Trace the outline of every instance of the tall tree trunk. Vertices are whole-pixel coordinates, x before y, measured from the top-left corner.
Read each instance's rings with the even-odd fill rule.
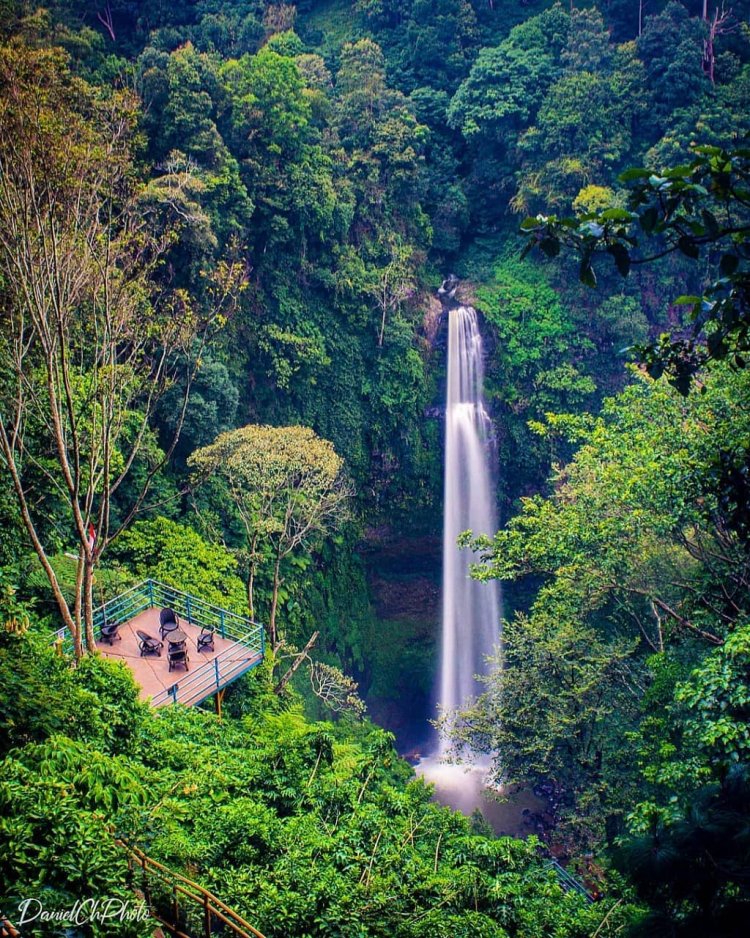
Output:
[[[30,513],[26,496],[15,459],[15,455],[4,425],[0,424],[0,448],[12,480],[23,522],[38,558],[47,576],[64,625],[70,632],[73,639],[75,657],[80,660],[83,653],[80,629],[61,590],[57,577],[50,563],[40,539]]]
[[[93,627],[93,591],[94,569],[94,561],[91,552],[87,551],[84,562],[84,581],[83,585],[84,603],[84,616],[86,640],[86,644],[89,651],[96,651],[96,642]]]
[[[704,0],[704,19],[708,24],[708,32],[703,44],[703,56],[702,67],[704,72],[709,78],[711,84],[715,86],[715,69],[716,57],[715,44],[718,37],[729,34],[735,31],[736,25],[732,20],[731,9],[727,11],[723,5],[715,7],[713,15],[710,21],[706,18],[707,4]]]
[[[382,312],[381,321],[378,338],[378,347],[382,348],[384,340],[384,334],[386,323],[387,308],[384,302],[382,306]]]
[[[81,544],[78,551],[78,558],[76,572],[75,594],[73,614],[76,624],[78,632],[81,637],[81,647],[83,651],[84,642],[83,640],[84,634],[82,624],[84,617],[83,607],[84,585],[85,551]]]
[[[254,568],[251,566],[246,584],[247,598],[248,616],[250,620],[254,620]]]
[[[278,549],[276,555],[274,566],[273,585],[273,589],[271,606],[269,620],[269,639],[273,650],[276,651],[278,646],[276,623],[276,617],[278,605],[278,596],[280,584],[280,573],[281,551],[282,550]]]
[[[258,536],[254,535],[250,544],[250,555],[248,576],[247,585],[248,613],[250,619],[254,620],[255,615],[254,598],[254,585],[256,570],[256,563],[255,558],[257,547]]]

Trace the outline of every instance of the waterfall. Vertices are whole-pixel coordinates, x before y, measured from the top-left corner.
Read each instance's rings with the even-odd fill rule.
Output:
[[[444,494],[442,641],[438,702],[445,711],[459,707],[481,690],[473,676],[486,670],[484,656],[492,652],[498,640],[501,611],[500,589],[496,581],[479,582],[470,578],[469,567],[476,559],[469,550],[459,550],[455,541],[463,531],[470,529],[476,534],[493,534],[497,529],[494,492],[491,483],[490,421],[483,399],[483,349],[476,311],[470,307],[450,308],[445,429],[445,483]],[[448,747],[441,741],[440,755],[444,755]]]

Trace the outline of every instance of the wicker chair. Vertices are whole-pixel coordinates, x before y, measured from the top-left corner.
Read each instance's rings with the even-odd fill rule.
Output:
[[[203,626],[201,632],[196,641],[197,652],[209,651],[213,652],[215,650],[214,639],[215,630],[213,626],[209,627]]]
[[[139,645],[140,657],[152,653],[161,656],[163,646],[163,642],[158,640],[141,630],[135,630],[139,640]]]
[[[189,657],[183,644],[177,646],[173,646],[168,649],[168,656],[169,670],[170,672],[176,667],[184,666],[185,670],[188,670]]]
[[[171,608],[167,607],[162,609],[160,612],[160,636],[163,640],[166,634],[179,628],[179,623],[176,614]]]
[[[122,636],[119,633],[119,624],[107,624],[106,622],[101,626],[100,633],[100,637],[103,642],[107,642],[111,646],[113,645],[115,640],[122,640]]]

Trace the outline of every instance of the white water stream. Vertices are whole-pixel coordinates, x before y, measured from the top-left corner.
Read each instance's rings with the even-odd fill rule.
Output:
[[[479,582],[470,578],[470,565],[477,559],[470,551],[459,549],[456,542],[459,535],[470,528],[476,534],[494,534],[497,528],[491,466],[490,419],[485,407],[483,393],[483,350],[476,311],[471,307],[462,306],[449,310],[449,332],[445,432],[445,458],[443,556],[442,642],[437,702],[443,711],[451,711],[466,705],[482,690],[474,676],[486,672],[486,656],[492,654],[499,641],[501,610],[500,590],[496,581]],[[493,803],[486,798],[484,779],[490,764],[486,757],[475,760],[473,766],[445,764],[444,760],[450,749],[449,742],[441,737],[436,752],[420,761],[416,771],[435,784],[437,799],[469,815],[476,806],[486,813]]]
[[[498,641],[501,612],[500,590],[496,581],[478,582],[470,577],[470,564],[477,559],[469,550],[460,550],[456,544],[458,536],[469,528],[476,534],[495,534],[497,526],[491,468],[490,419],[485,407],[483,393],[483,350],[476,312],[472,307],[461,306],[449,311],[448,371],[446,403],[443,562],[442,644],[438,703],[445,710],[453,710],[462,706],[480,690],[474,676],[486,672],[485,656],[492,653]],[[448,746],[441,740],[439,755],[444,756]]]
[[[442,649],[436,695],[438,705],[445,713],[467,705],[483,688],[474,678],[487,672],[486,656],[493,654],[500,641],[501,593],[497,581],[479,582],[470,578],[470,565],[478,559],[468,550],[460,550],[456,543],[458,536],[469,528],[476,534],[493,534],[498,529],[492,480],[493,454],[490,438],[491,423],[483,398],[483,350],[477,315],[471,307],[450,308],[445,429],[445,468],[443,552]],[[435,785],[435,799],[469,816],[478,807],[495,832],[525,837],[532,829],[533,819],[546,810],[546,802],[527,789],[509,791],[488,787],[486,779],[491,766],[489,756],[469,756],[468,764],[449,763],[450,743],[441,737],[435,749],[415,765],[416,772]],[[498,793],[507,799],[498,802]]]

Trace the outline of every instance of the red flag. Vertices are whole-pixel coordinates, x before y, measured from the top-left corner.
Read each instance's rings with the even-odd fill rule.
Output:
[[[90,522],[88,528],[88,546],[90,550],[93,550],[96,539],[96,532],[93,523]]]

